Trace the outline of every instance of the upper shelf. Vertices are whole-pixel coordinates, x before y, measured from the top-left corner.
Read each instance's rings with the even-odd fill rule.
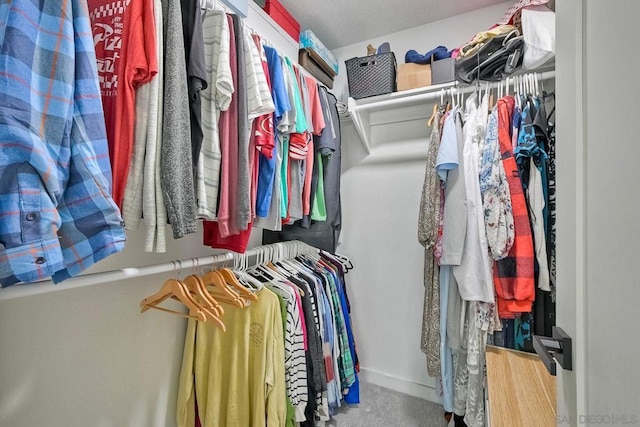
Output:
[[[428,105],[426,101],[431,101],[440,97],[446,89],[456,88],[461,93],[468,93],[476,90],[476,85],[467,85],[457,81],[448,83],[435,85],[382,95],[356,100],[352,98],[348,98],[348,108],[349,114],[353,121],[356,130],[361,140],[366,153],[370,155],[371,147],[371,120],[370,113],[375,112],[390,112],[402,108],[415,106]],[[540,79],[545,80],[555,78],[555,71],[549,71],[538,73]],[[398,121],[401,119],[391,119],[391,122]],[[394,117],[390,113],[388,117]]]

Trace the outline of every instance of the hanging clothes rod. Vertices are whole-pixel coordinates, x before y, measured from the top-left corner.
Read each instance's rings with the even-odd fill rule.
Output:
[[[254,247],[249,249],[243,254],[227,252],[209,256],[192,258],[183,260],[176,260],[158,264],[140,267],[131,267],[118,270],[86,274],[68,279],[61,283],[55,285],[51,280],[47,280],[26,284],[19,284],[0,290],[0,301],[64,290],[126,280],[133,278],[138,278],[172,272],[187,272],[191,269],[205,267],[234,267],[234,261],[239,262],[244,259],[247,266],[256,266],[259,260],[259,254],[265,254],[267,259],[273,261],[290,258],[307,253],[318,253],[319,249],[300,241],[295,240]]]
[[[442,90],[447,90],[455,88],[455,94],[460,93],[464,94],[472,92],[476,90],[476,85],[474,84],[460,88],[460,82],[452,82],[425,88],[426,92],[416,94],[412,91],[407,91],[409,92],[405,97],[401,91],[393,94],[389,94],[389,98],[377,101],[368,102],[367,100],[353,102],[350,98],[349,112],[354,112],[372,110],[379,110],[393,106],[412,105],[418,104],[419,102],[433,100],[441,97]],[[555,78],[555,71],[548,71],[537,74],[540,80],[547,80]],[[480,87],[484,89],[486,82],[480,82]],[[532,73],[525,73],[521,75],[534,74]],[[489,82],[490,85],[497,82]]]

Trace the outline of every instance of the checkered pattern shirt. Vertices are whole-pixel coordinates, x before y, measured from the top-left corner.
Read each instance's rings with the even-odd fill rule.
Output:
[[[111,196],[111,174],[93,41],[86,2],[82,0],[46,0],[42,2],[14,0],[0,4],[0,285],[6,286],[21,282],[30,282],[52,276],[56,283],[79,273],[105,257],[123,249],[125,237],[121,215]]]
[[[515,159],[513,155],[511,128],[515,105],[514,97],[504,97],[497,102],[498,120],[498,139],[512,204],[515,236],[513,244],[506,257],[495,262],[493,272],[499,318],[514,318],[518,313],[531,312],[533,302],[535,298],[535,286],[534,265],[535,255],[529,218],[527,203]]]

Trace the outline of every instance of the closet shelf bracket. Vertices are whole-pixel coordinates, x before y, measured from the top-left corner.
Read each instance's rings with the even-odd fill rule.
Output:
[[[431,113],[430,108],[435,100],[440,98],[444,92],[450,89],[454,89],[454,94],[459,93],[464,94],[474,92],[477,88],[475,84],[468,85],[456,81],[448,83],[440,84],[382,95],[359,99],[348,98],[348,113],[360,138],[364,149],[367,155],[371,153],[372,147],[372,127],[379,125],[404,122],[417,119],[430,117]],[[542,80],[555,79],[555,70],[538,72],[538,78]],[[531,70],[524,73],[529,74]],[[426,133],[421,137],[426,137]]]
[[[366,154],[370,154],[371,150],[371,125],[370,112],[383,112],[404,107],[428,105],[424,101],[432,100],[441,95],[443,89],[444,90],[459,86],[457,82],[442,84],[382,95],[356,100],[350,97],[348,100],[348,107],[349,115],[353,121],[354,126],[360,138]]]

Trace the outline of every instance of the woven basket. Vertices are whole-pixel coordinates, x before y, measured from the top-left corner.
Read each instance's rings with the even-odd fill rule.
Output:
[[[349,93],[352,98],[357,99],[394,92],[396,89],[396,62],[394,52],[389,52],[381,54],[349,59],[345,62],[347,70]]]

